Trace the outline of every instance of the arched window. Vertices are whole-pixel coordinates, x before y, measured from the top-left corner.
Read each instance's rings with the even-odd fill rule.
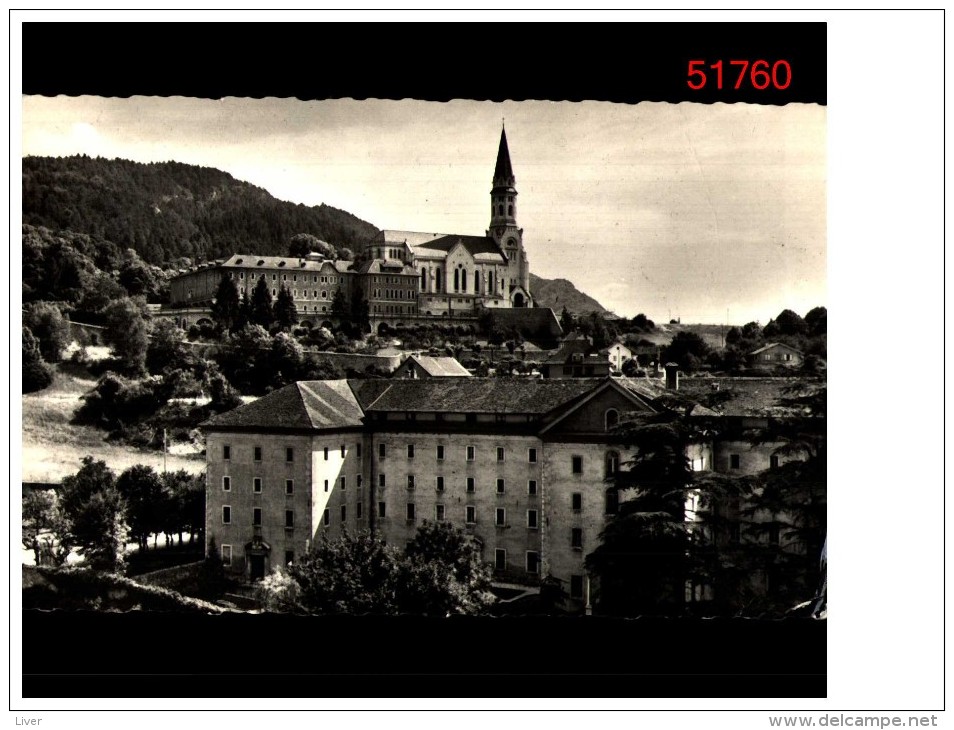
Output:
[[[459,270],[455,268],[454,275],[454,292],[458,292],[460,288],[459,275]]]
[[[435,276],[435,288],[436,292],[442,292],[442,271],[437,268]]]
[[[426,291],[427,274],[426,270],[422,269],[421,272],[420,291]]]
[[[606,410],[605,417],[605,427],[607,431],[611,430],[617,426],[619,422],[619,412],[614,408]]]
[[[617,489],[614,487],[605,489],[605,506],[604,513],[607,515],[614,515],[618,513],[619,503],[619,498]]]
[[[508,205],[508,216],[512,217],[513,215],[513,207],[512,205]]]
[[[495,293],[494,284],[494,271],[490,270],[488,277],[488,293],[492,295]]]
[[[606,453],[605,460],[605,476],[610,477],[618,473],[619,469],[619,463],[620,457],[618,452],[614,451],[610,451]]]
[[[474,293],[479,295],[480,291],[479,285],[480,281],[479,276],[479,272],[475,270],[474,275]]]
[[[503,216],[503,205],[499,205],[498,208],[498,215]]]

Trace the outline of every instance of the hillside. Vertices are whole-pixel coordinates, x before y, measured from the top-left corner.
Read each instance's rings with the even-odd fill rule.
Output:
[[[161,452],[144,450],[105,441],[105,432],[92,427],[74,424],[70,421],[81,402],[80,397],[95,385],[95,381],[77,376],[69,372],[67,365],[59,365],[53,386],[42,391],[22,396],[22,482],[58,483],[65,476],[75,473],[80,467],[84,456],[91,455],[106,462],[109,467],[118,473],[135,464],[145,464],[162,471],[163,465],[170,470],[184,469],[191,473],[201,473],[205,467],[204,458],[199,455],[184,456],[168,454],[164,465]]]
[[[576,289],[572,282],[564,279],[547,280],[530,273],[530,289],[537,306],[552,308],[558,317],[564,307],[573,315],[587,314],[591,312],[607,313],[607,310],[594,299]]]
[[[144,261],[156,265],[186,257],[194,261],[230,255],[241,250],[267,255],[285,255],[290,237],[298,233],[309,233],[338,247],[352,248],[372,237],[378,229],[348,213],[325,205],[310,207],[277,200],[263,189],[238,180],[221,170],[172,162],[144,164],[117,159],[90,158],[85,155],[61,158],[23,157],[23,223],[56,231],[68,230],[88,235],[98,248],[134,249]]]

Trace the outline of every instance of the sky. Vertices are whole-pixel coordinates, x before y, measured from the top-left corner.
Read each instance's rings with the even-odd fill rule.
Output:
[[[172,160],[217,168],[266,189],[277,198],[307,205],[325,204],[348,211],[379,228],[482,235],[489,222],[489,193],[501,126],[505,122],[518,193],[518,219],[532,272],[547,279],[564,278],[617,314],[629,317],[641,312],[656,321],[724,323],[766,322],[787,307],[803,315],[814,306],[827,306],[826,255],[826,108],[816,105],[691,104],[522,101],[518,102],[349,100],[129,98],[23,96],[22,101],[22,150],[24,155],[88,155],[148,162]]]

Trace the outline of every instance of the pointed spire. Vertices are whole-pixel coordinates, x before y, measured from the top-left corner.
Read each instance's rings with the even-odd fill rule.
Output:
[[[500,180],[504,180],[512,185],[515,180],[511,164],[505,129],[502,124],[502,129],[497,158],[493,179],[495,183]]]

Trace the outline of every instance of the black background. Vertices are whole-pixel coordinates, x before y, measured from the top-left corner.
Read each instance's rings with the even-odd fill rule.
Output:
[[[320,697],[823,697],[826,693],[826,622],[734,620],[488,619],[430,620],[415,618],[73,613],[24,611],[23,684],[24,697]],[[826,103],[826,24],[742,24],[514,23],[502,22],[459,24],[144,24],[24,23],[23,28],[23,94],[162,95],[324,98],[513,99],[763,103]],[[721,60],[788,60],[793,81],[786,91],[734,90],[726,69],[723,90],[692,91],[686,84],[689,59]]]
[[[414,98],[440,101],[458,97],[498,101],[509,99],[595,100],[631,103],[642,101],[742,102],[767,104],[826,103],[826,25],[822,23],[496,23],[287,24],[235,23],[177,24],[82,24],[24,23],[23,28],[23,92],[28,94],[175,95],[219,98],[223,96],[322,98]],[[787,90],[733,89],[736,72],[729,60],[788,60],[793,78]],[[688,61],[698,59],[724,62],[723,91],[716,90],[713,71],[705,88],[695,92],[687,86]]]

